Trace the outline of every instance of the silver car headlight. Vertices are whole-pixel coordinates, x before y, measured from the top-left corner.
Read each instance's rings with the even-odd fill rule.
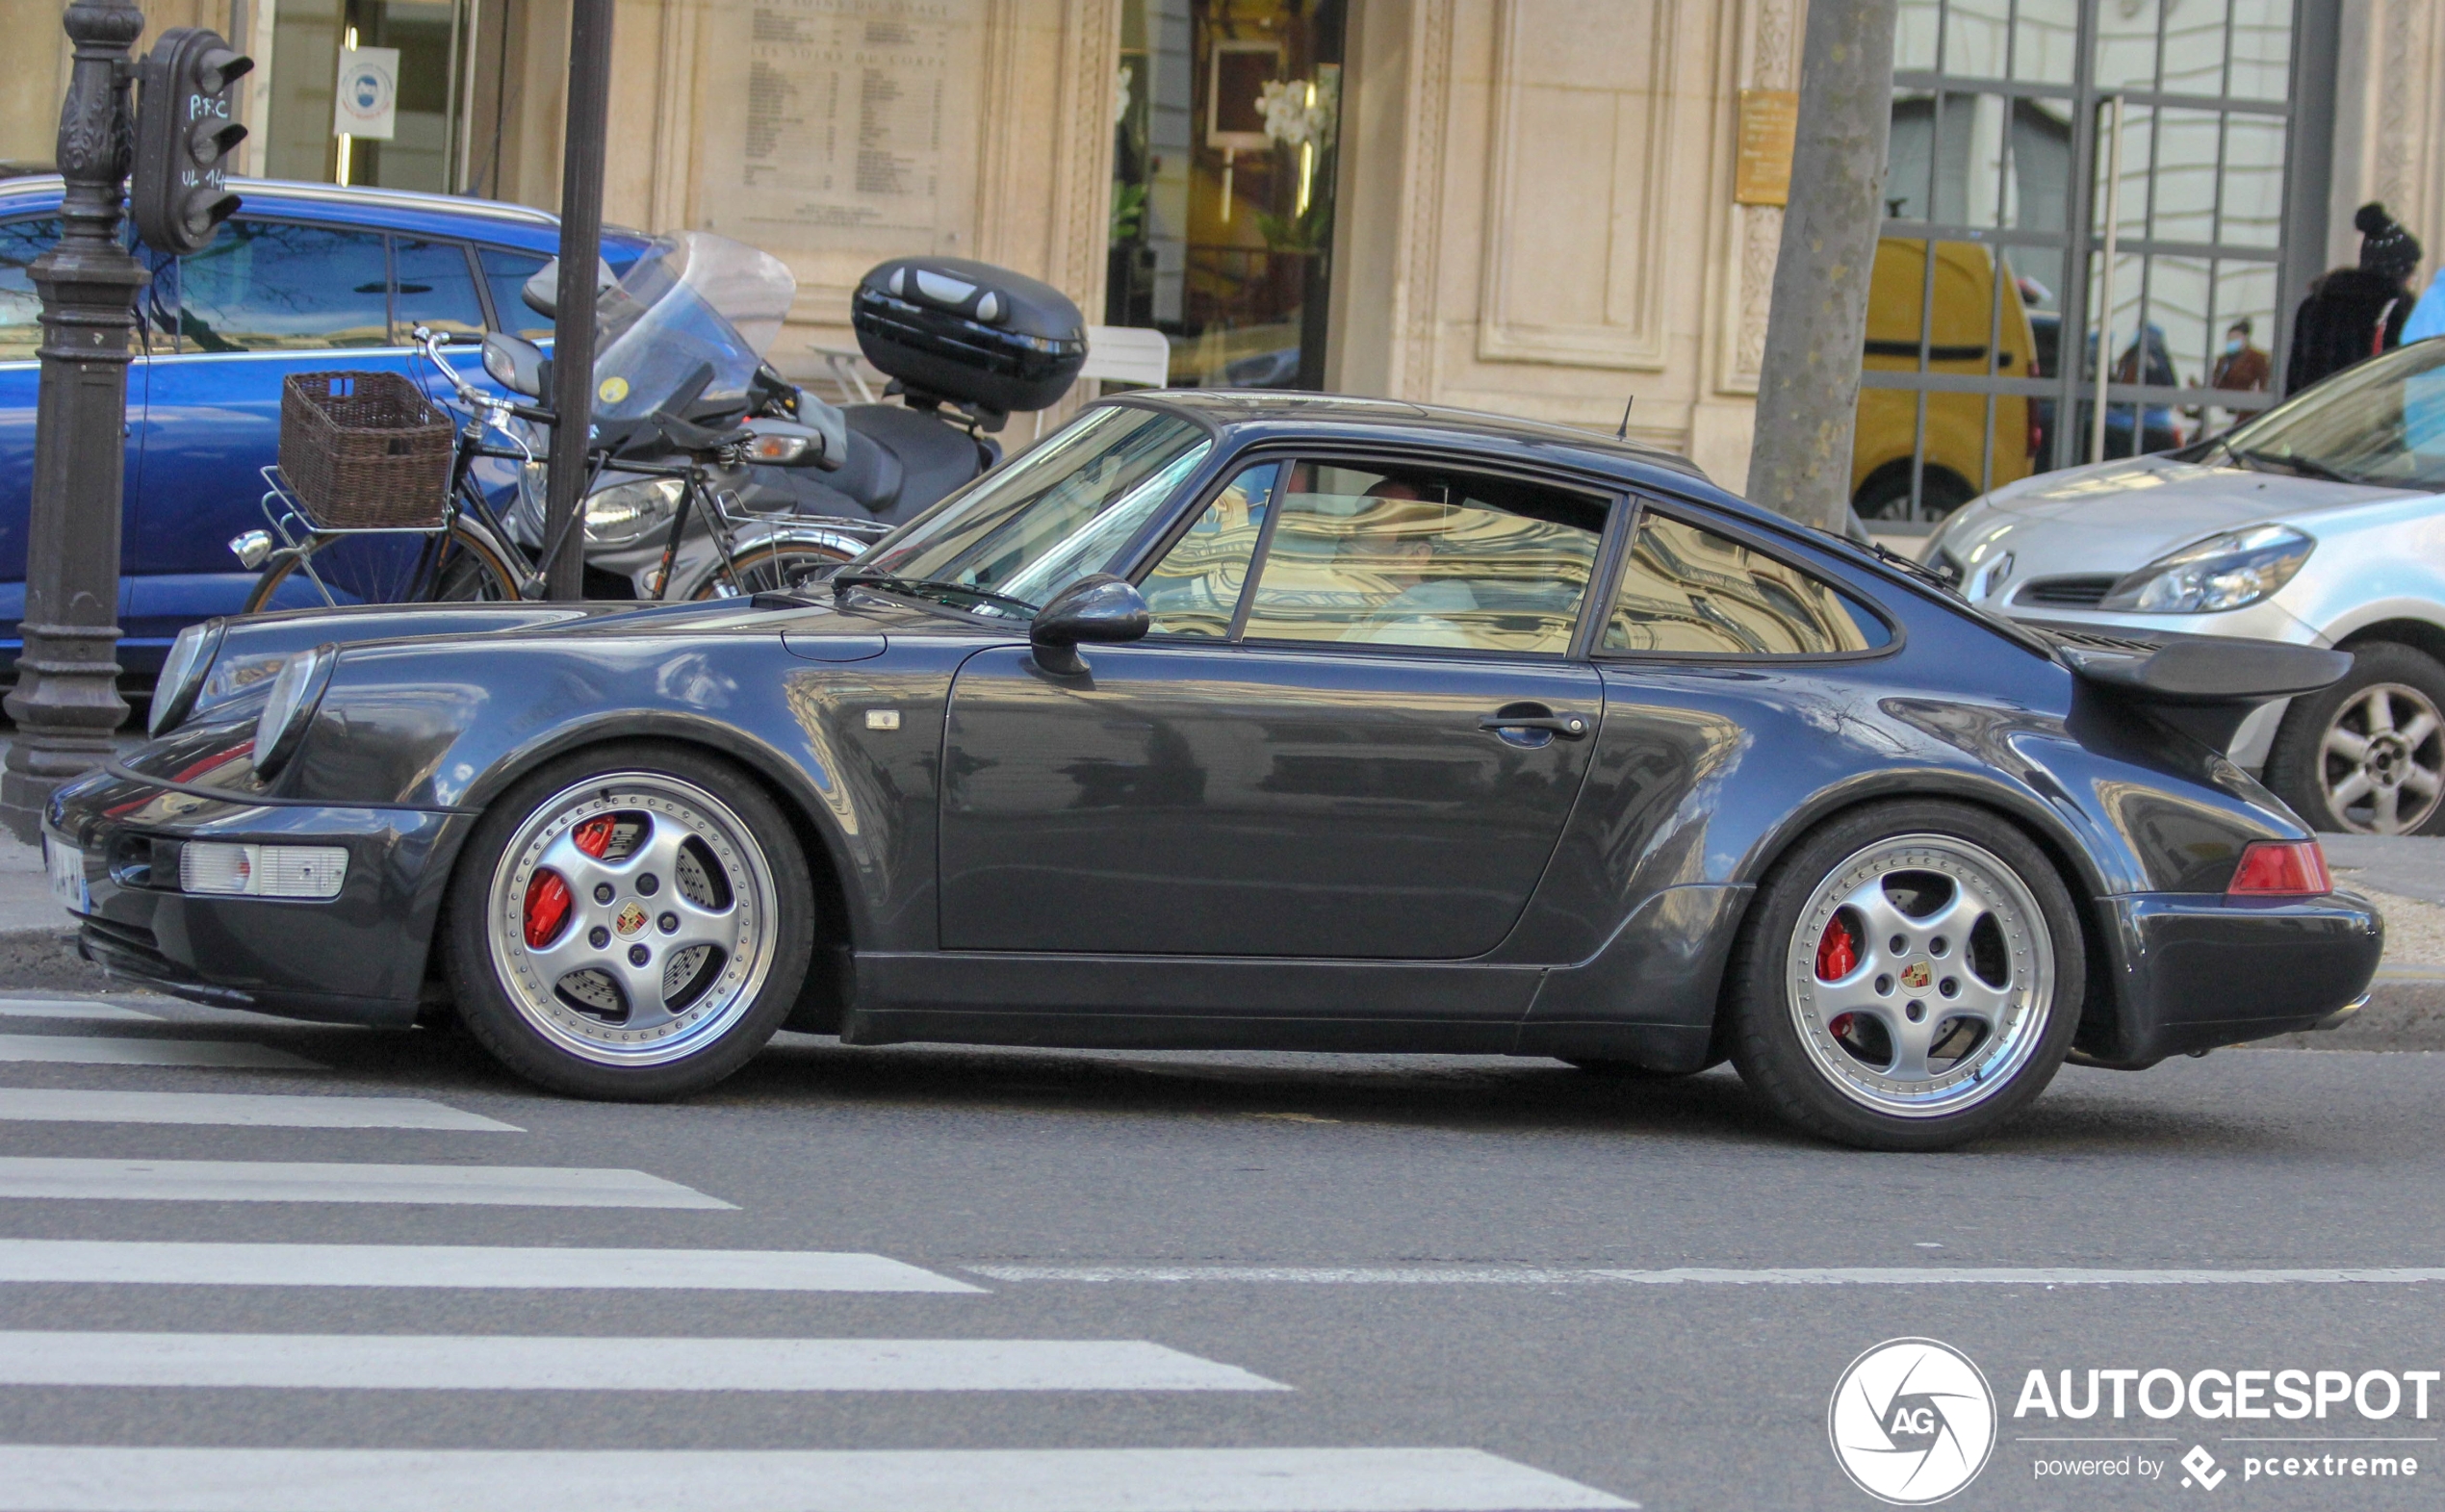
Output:
[[[633,544],[670,523],[684,494],[684,481],[677,478],[652,478],[615,484],[588,496],[584,508],[584,527],[587,540],[598,547],[620,547]]]
[[[2104,609],[2154,613],[2210,613],[2237,609],[2257,602],[2281,589],[2298,572],[2317,545],[2311,536],[2286,525],[2269,525],[2210,537],[2161,558],[2120,579],[2099,605]]]
[[[251,760],[257,776],[268,779],[277,773],[301,746],[338,656],[338,647],[327,642],[303,654],[289,657],[276,676],[256,728]]]
[[[225,622],[217,618],[185,627],[173,640],[155,686],[147,722],[148,734],[158,737],[181,723],[191,713],[220,649],[226,628]]]

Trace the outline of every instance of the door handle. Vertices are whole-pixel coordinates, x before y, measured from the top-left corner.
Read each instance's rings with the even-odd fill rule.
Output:
[[[1481,718],[1478,725],[1480,730],[1499,733],[1517,732],[1543,732],[1549,735],[1571,740],[1584,738],[1594,727],[1588,715],[1567,711],[1556,712],[1545,709],[1543,705],[1513,705],[1494,715]]]

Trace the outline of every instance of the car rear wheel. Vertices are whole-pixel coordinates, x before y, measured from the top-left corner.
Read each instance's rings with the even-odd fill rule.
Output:
[[[715,1084],[746,1063],[780,1026],[797,996],[810,961],[813,901],[808,866],[778,806],[733,768],[684,748],[634,745],[581,754],[532,776],[494,805],[472,835],[450,895],[450,967],[459,1013],[468,1031],[513,1071],[553,1089],[600,1098],[653,1100],[685,1096]]]
[[[2318,694],[2295,700],[2280,723],[2267,766],[2268,784],[2317,831],[2381,834],[2445,833],[2445,666],[2414,648],[2382,641],[2352,648],[2355,658],[2351,674]]]
[[[1873,1149],[1928,1151],[1991,1134],[2041,1093],[2061,1064],[2076,1028],[2083,988],[2083,940],[2069,891],[2042,852],[2014,826],[1981,809],[1939,801],[1881,805],[1840,817],[1801,840],[1767,878],[1744,926],[1725,1008],[1734,1015],[1733,1059],[1744,1080],[1788,1122],[1826,1139]]]

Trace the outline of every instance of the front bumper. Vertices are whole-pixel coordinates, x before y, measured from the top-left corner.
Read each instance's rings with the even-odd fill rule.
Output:
[[[423,994],[432,937],[452,861],[473,817],[450,810],[254,804],[209,799],[103,772],[65,786],[53,798],[44,826],[52,839],[82,851],[90,905],[77,918],[80,951],[107,971],[190,1000],[322,1021],[398,1026],[413,1022]],[[190,894],[179,891],[171,846],[199,839],[343,846],[350,857],[339,896],[319,901]]]
[[[2339,1024],[2363,1001],[2383,949],[2383,920],[2366,899],[2339,892],[2309,899],[2247,900],[2200,894],[2133,894],[2101,899],[2097,907],[2110,980],[2091,986],[2091,1010],[2074,1043],[2080,1060],[2093,1064],[2140,1067],[2173,1056]],[[2096,1011],[2109,1002],[2121,1011],[2109,1013]]]

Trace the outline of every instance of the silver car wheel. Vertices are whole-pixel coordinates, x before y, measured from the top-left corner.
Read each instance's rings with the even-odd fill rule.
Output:
[[[2054,1002],[2054,945],[2037,898],[2009,865],[1981,847],[1948,835],[1922,833],[1882,839],[1843,860],[1811,894],[1788,947],[1785,977],[1794,1026],[1814,1068],[1851,1100],[1884,1114],[1924,1118],[1956,1114],[2000,1091],[2039,1050]]]
[[[2416,833],[2434,813],[2445,793],[2445,721],[2434,703],[2420,690],[2398,682],[2374,683],[2349,699],[2336,711],[2319,742],[2321,778],[2329,811],[2344,828],[2355,833],[2388,834]]]
[[[555,1047],[593,1063],[628,1067],[678,1061],[720,1039],[757,1001],[775,958],[775,882],[763,850],[732,808],[696,785],[658,773],[628,772],[596,777],[554,795],[533,810],[504,850],[489,887],[487,938],[499,979],[519,1014]]]

